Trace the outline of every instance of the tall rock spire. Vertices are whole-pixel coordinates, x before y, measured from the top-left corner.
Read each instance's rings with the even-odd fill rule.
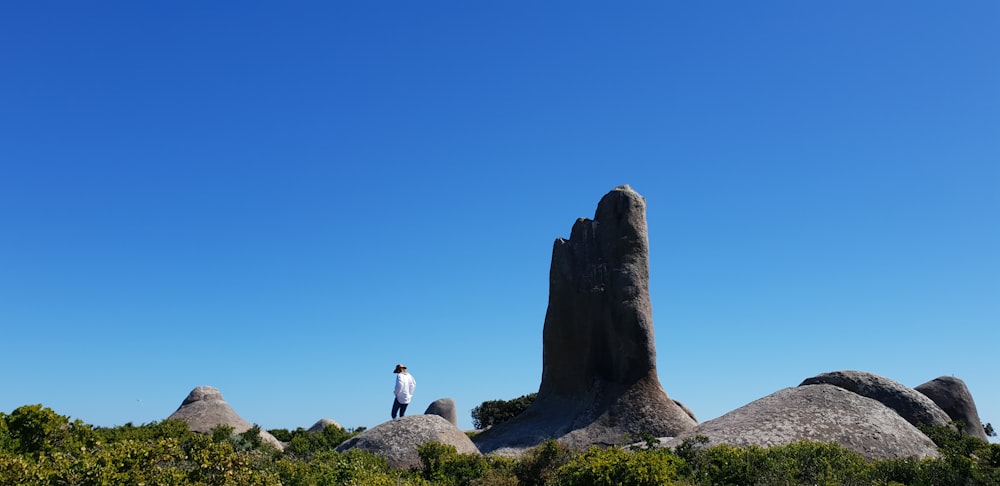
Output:
[[[649,252],[644,198],[625,184],[614,189],[600,200],[593,220],[581,218],[574,223],[569,240],[560,238],[555,241],[551,266],[549,302],[543,329],[543,367],[541,384],[534,404],[518,417],[477,435],[474,440],[483,452],[505,449],[515,451],[531,447],[548,438],[555,438],[572,447],[584,447],[595,444],[612,444],[638,439],[641,435],[672,436],[696,426],[694,419],[666,395],[659,383],[648,285],[649,275]]]

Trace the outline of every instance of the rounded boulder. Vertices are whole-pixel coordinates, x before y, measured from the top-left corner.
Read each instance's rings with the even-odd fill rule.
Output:
[[[462,454],[479,454],[480,452],[465,433],[444,418],[437,415],[411,415],[385,422],[365,431],[341,444],[336,448],[337,452],[345,452],[352,449],[361,449],[385,458],[390,467],[402,469],[421,468],[422,464],[417,450],[419,446],[428,442],[435,442],[453,446]]]

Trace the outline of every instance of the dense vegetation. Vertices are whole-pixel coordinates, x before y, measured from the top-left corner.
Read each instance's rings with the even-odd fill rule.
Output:
[[[335,446],[355,433],[332,426],[321,432],[270,430],[271,434],[290,445],[282,452],[262,443],[256,429],[237,435],[229,427],[219,427],[210,434],[192,433],[184,422],[170,420],[137,426],[130,424],[112,428],[95,428],[78,420],[74,421],[40,405],[26,405],[8,414],[0,413],[0,485],[115,485],[119,484],[208,485],[313,485],[336,484],[377,485],[686,485],[770,484],[987,485],[1000,484],[1000,446],[966,436],[946,427],[924,429],[940,448],[941,458],[920,460],[909,458],[871,461],[835,445],[806,442],[771,448],[719,446],[708,447],[705,438],[692,439],[673,450],[654,447],[657,439],[648,438],[642,448],[592,448],[586,451],[572,451],[550,440],[516,459],[502,457],[459,454],[450,446],[430,442],[417,448],[424,468],[412,471],[392,470],[380,457],[357,450],[342,454],[334,451]]]
[[[525,410],[532,404],[537,396],[537,393],[532,393],[510,400],[491,400],[483,402],[478,406],[474,407],[471,412],[474,427],[479,430],[485,429],[511,419]]]

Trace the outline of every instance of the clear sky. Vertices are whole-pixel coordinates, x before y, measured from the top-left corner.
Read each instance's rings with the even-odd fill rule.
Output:
[[[997,349],[1000,323],[1000,3],[901,1],[525,2],[3,2],[0,6],[0,394],[0,412],[35,402],[101,427],[164,420],[199,385],[215,386],[242,417],[267,429],[307,427],[325,416],[347,427],[374,426],[389,418],[394,364],[407,364],[419,383],[410,414],[445,396],[456,399],[461,427],[471,428],[470,409],[486,400],[514,398],[538,389],[552,242],[568,235],[575,218],[592,216],[601,196],[626,182],[647,199],[658,372],[665,390],[705,421],[821,372],[852,369],[874,372],[913,387],[944,374],[965,379],[985,421],[1000,425]]]

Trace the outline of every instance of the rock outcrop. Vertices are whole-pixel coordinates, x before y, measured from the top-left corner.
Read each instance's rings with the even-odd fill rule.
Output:
[[[922,457],[937,457],[937,449],[931,440],[893,410],[877,401],[828,383],[787,388],[757,400],[715,419],[702,423],[693,429],[661,443],[665,447],[676,447],[686,438],[701,434],[709,438],[709,445],[726,444],[741,446],[755,445],[765,447],[788,444],[800,441],[833,442],[869,458]]]
[[[235,411],[223,398],[219,390],[210,386],[199,386],[192,390],[176,411],[167,418],[182,420],[188,424],[190,430],[198,432],[210,432],[219,425],[224,424],[232,427],[234,433],[242,433],[252,428],[251,424],[238,415]],[[270,444],[279,449],[283,449],[283,444],[265,430],[261,429],[260,434],[263,441]]]
[[[946,414],[953,420],[962,422],[964,426],[963,431],[968,435],[984,440],[988,440],[972,396],[963,380],[954,377],[942,376],[916,387],[915,390],[926,396],[943,409]]]
[[[455,401],[451,398],[441,398],[431,403],[424,412],[426,414],[438,415],[447,420],[454,425],[457,426],[457,417]]]
[[[391,467],[405,469],[423,467],[416,448],[427,442],[436,442],[454,446],[460,454],[478,454],[479,451],[465,433],[439,415],[411,415],[385,422],[365,431],[341,444],[336,448],[336,452],[345,452],[355,448],[364,450],[385,458]]]
[[[329,426],[335,426],[342,429],[343,428],[340,424],[333,420],[328,418],[322,418],[312,425],[307,431],[310,432],[321,432],[325,430]]]
[[[685,413],[694,421],[697,423],[697,419],[694,413],[686,406],[682,403],[676,400],[672,401]]]
[[[801,385],[830,384],[875,400],[894,410],[912,425],[918,425],[947,426],[951,419],[937,404],[923,394],[900,383],[875,374],[859,371],[835,371],[818,375],[804,380]]]
[[[619,444],[647,433],[656,436],[672,436],[694,427],[695,420],[666,395],[658,379],[648,282],[648,240],[644,198],[626,185],[614,189],[600,200],[593,220],[581,218],[574,223],[569,240],[560,238],[555,241],[550,272],[550,294],[543,332],[543,367],[540,387],[534,403],[522,414],[475,436],[474,441],[482,451],[515,454],[552,437],[571,447],[582,448],[597,444]]]

